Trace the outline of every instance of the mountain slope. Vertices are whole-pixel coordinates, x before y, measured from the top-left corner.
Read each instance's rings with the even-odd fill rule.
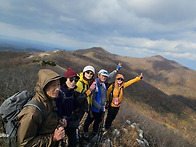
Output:
[[[133,84],[125,90],[126,97],[127,97],[133,102],[137,104],[141,109],[146,111],[148,115],[150,115],[160,121],[175,129],[179,129],[186,134],[188,132],[194,134],[195,127],[191,125],[191,124],[195,124],[194,120],[195,114],[194,100],[195,98],[194,85],[191,85],[187,79],[182,77],[182,73],[186,73],[192,80],[191,82],[195,82],[195,72],[183,67],[179,64],[173,61],[167,60],[160,56],[156,56],[147,58],[138,58],[124,57],[111,54],[103,49],[101,48],[91,48],[91,49],[68,52],[60,51],[51,53],[53,56],[45,56],[44,59],[51,59],[56,61],[60,66],[66,67],[71,67],[78,72],[82,71],[83,67],[90,64],[95,67],[97,72],[102,68],[106,69],[110,72],[115,69],[118,63],[122,61],[123,66],[120,72],[125,75],[125,81],[134,77],[142,72],[144,73],[144,80],[138,83]],[[188,93],[184,93],[181,89],[187,89],[190,91]],[[179,96],[183,97],[184,99],[179,100]],[[189,124],[188,128],[183,126]],[[173,97],[174,94],[178,97]],[[169,94],[171,90],[173,93]]]
[[[119,62],[123,62],[123,66],[120,71],[125,77],[125,82],[143,72],[144,76],[143,80],[130,86],[125,89],[125,97],[128,103],[131,102],[136,107],[137,111],[141,111],[145,115],[173,130],[177,132],[182,133],[185,137],[194,138],[196,126],[195,121],[196,116],[194,107],[195,99],[195,94],[194,90],[196,86],[191,84],[195,82],[195,71],[193,71],[183,67],[176,62],[165,59],[161,56],[157,56],[145,58],[136,58],[113,55],[101,48],[91,48],[91,49],[72,51],[74,52],[68,52],[59,50],[51,52],[31,53],[22,53],[0,52],[0,84],[1,93],[0,91],[1,102],[3,97],[7,97],[16,92],[26,89],[32,92],[36,79],[36,75],[39,69],[44,68],[49,68],[58,72],[63,76],[65,69],[70,67],[80,73],[85,65],[90,65],[94,66],[97,72],[102,68],[106,69],[110,72],[114,70]],[[54,61],[58,66],[53,66],[47,65],[43,66],[41,65],[42,61]],[[186,89],[190,92],[185,93],[180,89]],[[127,107],[127,112],[132,108]],[[15,85],[21,85],[16,87]]]
[[[127,58],[119,57],[119,60],[122,60],[126,62],[133,70],[137,72],[141,72],[141,71],[145,72],[145,79],[150,83],[161,90],[169,95],[181,95],[192,99],[196,99],[196,95],[195,90],[196,87],[194,83],[195,83],[196,79],[196,72],[187,68],[184,67],[174,61],[168,60],[160,56],[152,56],[154,57],[140,58]]]

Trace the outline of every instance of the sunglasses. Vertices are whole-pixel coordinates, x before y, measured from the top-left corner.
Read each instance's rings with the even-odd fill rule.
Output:
[[[117,78],[117,80],[125,81],[124,80],[123,78]]]
[[[69,78],[70,83],[71,82],[75,81],[75,83],[77,83],[79,79],[75,77],[70,77],[72,78]]]
[[[93,75],[93,72],[89,71],[86,71],[87,74]]]

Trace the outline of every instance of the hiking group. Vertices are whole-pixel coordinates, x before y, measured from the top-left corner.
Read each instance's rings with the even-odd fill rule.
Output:
[[[118,72],[123,64],[119,63],[116,69],[109,74],[107,70],[103,69],[99,70],[97,77],[95,77],[95,71],[94,67],[89,65],[84,67],[83,71],[78,75],[73,69],[69,68],[66,70],[64,76],[62,77],[54,71],[47,69],[42,69],[38,72],[37,81],[35,88],[35,94],[32,99],[41,103],[44,107],[45,115],[36,107],[32,105],[28,105],[23,108],[17,116],[18,127],[17,130],[17,145],[20,146],[53,146],[55,147],[64,145],[67,140],[68,146],[73,147],[77,146],[79,142],[77,138],[77,129],[85,113],[88,113],[83,125],[84,137],[86,140],[89,136],[89,127],[91,123],[93,123],[92,134],[97,134],[98,132],[99,126],[103,119],[107,105],[108,111],[105,124],[105,130],[109,129],[119,110],[123,97],[123,89],[135,82],[140,81],[143,77],[142,73],[137,77],[126,82],[124,82],[124,76]],[[114,82],[108,86],[108,80],[112,79],[116,75]]]

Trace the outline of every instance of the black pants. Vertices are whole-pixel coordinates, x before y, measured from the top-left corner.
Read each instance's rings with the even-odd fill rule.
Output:
[[[76,147],[77,145],[76,131],[76,128],[68,127],[69,128],[65,128],[65,133],[68,137],[68,139],[69,147]]]
[[[97,133],[99,128],[99,125],[102,120],[103,114],[104,114],[101,110],[98,114],[98,112],[92,112],[93,114],[93,118],[90,117],[90,115],[89,113],[85,121],[84,126],[84,132],[88,132],[89,125],[94,121],[93,128],[93,132]]]
[[[112,123],[112,122],[115,118],[118,112],[120,107],[111,107],[111,105],[108,109],[108,112],[105,124],[105,129],[109,129]]]

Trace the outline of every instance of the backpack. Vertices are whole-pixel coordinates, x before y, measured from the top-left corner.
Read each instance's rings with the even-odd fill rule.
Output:
[[[25,91],[19,92],[8,98],[4,101],[0,107],[0,113],[2,116],[2,122],[4,130],[4,132],[6,135],[6,137],[5,142],[6,142],[8,146],[16,146],[17,142],[17,138],[16,140],[17,134],[18,124],[17,119],[16,121],[17,116],[24,107],[30,105],[36,107],[41,113],[43,117],[42,123],[41,127],[42,126],[46,119],[48,114],[47,113],[46,109],[43,104],[35,100],[32,100],[32,96],[30,96],[30,94],[26,89]]]

